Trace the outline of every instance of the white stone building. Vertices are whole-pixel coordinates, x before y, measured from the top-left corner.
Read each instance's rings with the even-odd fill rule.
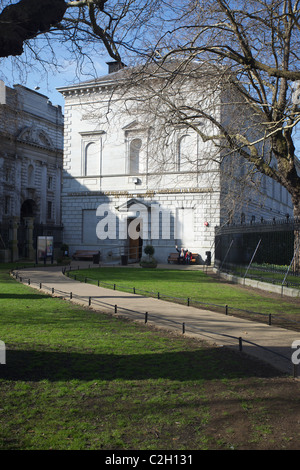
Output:
[[[281,217],[292,213],[290,198],[284,189],[264,177],[259,191],[246,190],[246,196],[238,201],[237,192],[233,188],[228,204],[228,174],[223,171],[216,158],[211,159],[212,151],[216,157],[219,151],[210,141],[204,143],[199,134],[173,117],[169,107],[163,116],[163,106],[146,100],[146,93],[152,93],[141,82],[128,86],[129,75],[125,68],[116,71],[112,68],[107,75],[96,80],[59,88],[65,99],[64,163],[62,203],[62,217],[64,228],[64,242],[68,244],[72,255],[77,249],[100,250],[102,261],[120,260],[120,255],[127,254],[131,260],[139,259],[146,244],[154,245],[156,260],[166,262],[169,253],[175,251],[176,244],[200,255],[205,261],[207,251],[214,253],[214,227],[233,219],[249,221],[260,218]],[[207,86],[198,91],[185,80],[177,100],[181,100],[186,93],[187,100],[207,92]],[[242,177],[244,165],[236,168],[238,178]],[[216,112],[221,114],[220,107],[216,106]],[[202,124],[207,132],[207,124]]]
[[[0,137],[1,141],[0,156],[0,225],[1,229],[0,252],[2,259],[8,261],[23,258],[35,259],[36,235],[53,235],[57,243],[61,237],[61,198],[63,147],[63,118],[61,106],[53,106],[46,96],[20,85],[16,85],[12,88],[6,86],[4,82],[0,80]]]

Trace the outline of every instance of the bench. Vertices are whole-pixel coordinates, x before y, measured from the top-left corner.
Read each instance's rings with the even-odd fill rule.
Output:
[[[180,258],[179,257],[179,253],[170,253],[167,260],[169,262],[167,263],[174,262],[178,263],[178,260],[181,264],[183,261],[185,261]],[[199,254],[197,253],[192,253],[192,258],[190,261],[190,263],[196,263],[198,262]]]
[[[99,263],[100,259],[100,251],[86,250],[76,250],[72,257],[75,260],[93,260],[94,263]]]
[[[171,262],[176,262],[177,264],[179,255],[178,253],[170,253],[167,260],[169,264]]]
[[[199,261],[199,254],[197,253],[192,253],[192,258],[190,262],[193,263],[197,264]]]

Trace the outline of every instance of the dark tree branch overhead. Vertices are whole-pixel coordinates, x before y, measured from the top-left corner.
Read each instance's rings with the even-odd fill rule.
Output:
[[[24,52],[24,44],[27,40],[32,39],[43,33],[47,33],[56,27],[62,30],[68,27],[60,24],[64,19],[65,14],[68,9],[80,9],[88,8],[90,20],[90,35],[95,34],[104,45],[112,58],[121,62],[115,43],[108,30],[105,26],[98,23],[96,16],[96,10],[105,13],[104,8],[108,0],[76,0],[67,2],[64,0],[19,0],[17,3],[6,6],[0,14],[0,57],[19,56]],[[73,24],[74,31],[79,27],[81,20],[75,17]],[[67,18],[66,21],[71,20]]]
[[[6,7],[0,14],[0,57],[4,57],[20,55],[23,53],[23,45],[26,40],[36,37],[40,33],[47,32],[53,26],[59,23],[62,19],[68,6],[64,0],[21,0],[17,3]]]

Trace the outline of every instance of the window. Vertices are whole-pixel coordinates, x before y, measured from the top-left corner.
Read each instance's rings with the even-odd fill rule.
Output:
[[[49,176],[48,179],[48,190],[51,190],[53,187],[53,180],[52,176]]]
[[[129,173],[132,174],[138,174],[140,170],[140,150],[142,146],[142,142],[141,139],[135,139],[130,142],[129,158]]]
[[[5,181],[8,182],[10,181],[11,173],[10,169],[8,168],[6,168],[5,171]]]
[[[180,138],[178,142],[177,157],[177,171],[183,172],[184,171],[189,171],[195,168],[195,152],[196,148],[194,139],[189,135],[185,135]]]
[[[101,131],[97,131],[95,132],[86,132],[80,133],[82,137],[81,144],[81,172],[82,176],[100,176],[102,169],[102,140],[101,135],[104,133]]]
[[[53,202],[49,201],[47,203],[47,219],[52,219],[52,203]]]
[[[5,196],[5,204],[4,211],[5,215],[8,215],[10,211],[10,198],[9,196]]]
[[[85,166],[84,170],[85,176],[90,176],[99,175],[100,173],[100,158],[99,147],[96,142],[91,142],[86,145],[85,150]]]
[[[28,186],[30,187],[34,187],[34,169],[33,165],[29,165],[28,168]]]

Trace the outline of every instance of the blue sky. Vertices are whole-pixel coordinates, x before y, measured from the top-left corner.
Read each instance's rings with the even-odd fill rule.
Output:
[[[108,69],[106,62],[110,60],[109,55],[104,55],[96,58],[93,64],[95,69],[92,73],[82,74],[78,73],[78,66],[75,60],[60,58],[59,71],[49,67],[44,70],[39,66],[26,68],[19,65],[12,67],[11,59],[5,59],[1,60],[0,78],[4,81],[7,86],[11,87],[15,84],[20,84],[32,89],[39,87],[38,92],[45,95],[49,98],[53,105],[60,105],[64,108],[64,100],[62,95],[57,90],[57,88],[87,80],[106,74]],[[88,70],[87,66],[85,69]]]
[[[85,74],[78,73],[78,65],[76,59],[67,59],[62,56],[59,59],[59,71],[49,67],[45,70],[38,64],[25,68],[20,64],[16,67],[11,66],[12,62],[10,58],[1,60],[0,79],[4,80],[5,84],[11,87],[15,84],[20,84],[32,89],[39,87],[38,92],[48,97],[53,105],[59,105],[64,109],[64,98],[57,90],[57,88],[73,84],[84,81],[107,74],[108,69],[107,62],[113,59],[103,52],[93,58],[93,70],[89,73],[91,67],[87,64],[83,67]],[[294,143],[296,147],[296,155],[300,157],[300,125],[294,133]],[[18,65],[18,58],[12,60],[17,60]]]

